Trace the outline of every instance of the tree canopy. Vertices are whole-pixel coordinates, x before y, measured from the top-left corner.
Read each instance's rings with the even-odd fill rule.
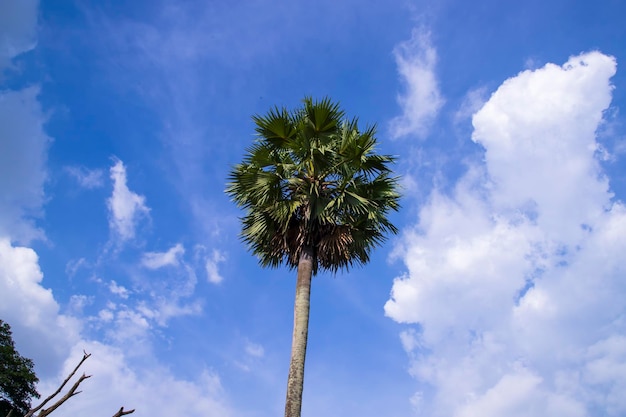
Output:
[[[257,140],[248,150],[244,160],[231,171],[226,192],[247,212],[243,219],[242,237],[264,266],[276,267],[283,263],[296,269],[303,248],[310,247],[313,252],[315,274],[319,267],[333,271],[356,264],[368,263],[370,249],[384,241],[387,232],[396,233],[397,229],[387,218],[389,211],[399,209],[398,179],[391,176],[389,165],[395,159],[389,155],[378,155],[376,151],[375,125],[359,131],[357,118],[347,119],[339,105],[327,98],[320,101],[305,97],[303,106],[293,111],[276,107],[263,116],[253,116],[256,126]]]
[[[33,361],[20,355],[16,350],[12,336],[10,325],[2,320],[0,320],[0,415],[3,417],[13,408],[15,412],[24,415],[29,411],[32,397],[39,398],[39,394],[36,389],[38,379],[33,369],[34,367]]]

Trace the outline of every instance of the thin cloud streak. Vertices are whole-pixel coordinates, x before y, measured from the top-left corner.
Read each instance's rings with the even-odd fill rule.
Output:
[[[427,136],[434,120],[445,101],[440,92],[435,69],[437,61],[437,52],[431,41],[429,32],[423,28],[418,28],[413,31],[411,39],[397,45],[394,51],[394,55],[398,69],[405,91],[396,98],[403,113],[390,121],[389,127],[392,137],[397,138],[413,136],[423,139]]]
[[[37,34],[37,18],[39,2],[36,0],[23,0],[19,1],[3,1],[0,5],[0,78],[4,69],[11,66],[11,60],[15,57],[34,48],[36,44]]]
[[[219,264],[226,261],[226,257],[221,251],[217,250],[213,250],[212,255],[206,259],[205,267],[207,275],[208,281],[214,284],[219,284],[223,281],[223,277],[219,271]]]
[[[185,254],[185,250],[182,244],[178,243],[167,251],[165,252],[148,252],[143,255],[141,262],[143,266],[149,269],[159,269],[168,266],[178,266],[180,263],[180,258]]]

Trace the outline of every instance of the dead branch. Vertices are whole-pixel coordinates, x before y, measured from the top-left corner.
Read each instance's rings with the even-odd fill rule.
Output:
[[[124,408],[125,407],[121,407],[119,411],[112,416],[115,417],[121,417],[121,416],[130,414],[134,413],[135,409],[125,411]]]
[[[66,394],[50,407],[47,409],[42,409],[38,415],[38,417],[43,417],[47,416],[54,411],[66,401],[70,398],[82,392],[80,391],[76,391],[80,384],[86,379],[90,378],[92,376],[83,374]]]
[[[81,393],[83,391],[77,391],[81,383],[92,376],[83,373],[63,397],[62,397],[47,409],[42,408],[48,403],[54,399],[63,389],[82,365],[91,355],[83,351],[84,355],[80,362],[62,383],[53,394],[49,396],[40,404],[36,407],[28,411],[28,413],[23,417],[33,417],[38,410],[39,412],[36,417],[45,417],[53,412],[70,398]],[[113,417],[119,417],[133,413],[136,410],[125,410],[122,406],[119,411],[114,414]]]
[[[74,375],[76,372],[82,365],[91,355],[83,351],[84,355],[82,359],[74,369],[63,382],[54,393],[49,396],[41,403],[36,407],[30,410],[24,417],[32,417],[35,413],[41,409],[50,401],[60,393],[64,387]],[[83,382],[81,381],[87,378],[81,378],[78,383]],[[41,412],[38,416],[42,416]]]

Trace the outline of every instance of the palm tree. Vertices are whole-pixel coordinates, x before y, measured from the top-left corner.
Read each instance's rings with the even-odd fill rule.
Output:
[[[395,160],[392,156],[375,154],[375,126],[359,131],[356,119],[348,120],[338,104],[327,98],[320,101],[304,98],[302,107],[292,112],[274,107],[265,115],[252,117],[256,124],[257,140],[248,150],[243,162],[232,169],[226,191],[245,212],[242,222],[242,237],[263,266],[277,267],[284,263],[297,272],[292,348],[286,399],[285,417],[300,417],[308,327],[311,279],[320,269],[333,271],[368,262],[371,249],[384,241],[387,232],[397,233],[397,228],[386,218],[390,210],[399,210],[398,178],[392,177],[388,165]]]

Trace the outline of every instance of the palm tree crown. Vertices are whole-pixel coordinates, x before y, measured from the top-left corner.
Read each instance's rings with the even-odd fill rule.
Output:
[[[375,126],[359,131],[356,119],[348,120],[338,104],[327,98],[320,101],[305,98],[302,107],[292,112],[276,107],[263,116],[254,116],[258,138],[248,150],[243,162],[232,169],[226,191],[238,205],[244,208],[242,236],[262,265],[276,267],[284,262],[291,268],[297,268],[303,249],[313,254],[313,274],[319,268],[334,271],[356,264],[368,263],[370,250],[384,241],[387,232],[397,233],[397,228],[386,218],[389,211],[399,209],[398,180],[392,176],[388,165],[394,161],[393,156],[376,154]]]

